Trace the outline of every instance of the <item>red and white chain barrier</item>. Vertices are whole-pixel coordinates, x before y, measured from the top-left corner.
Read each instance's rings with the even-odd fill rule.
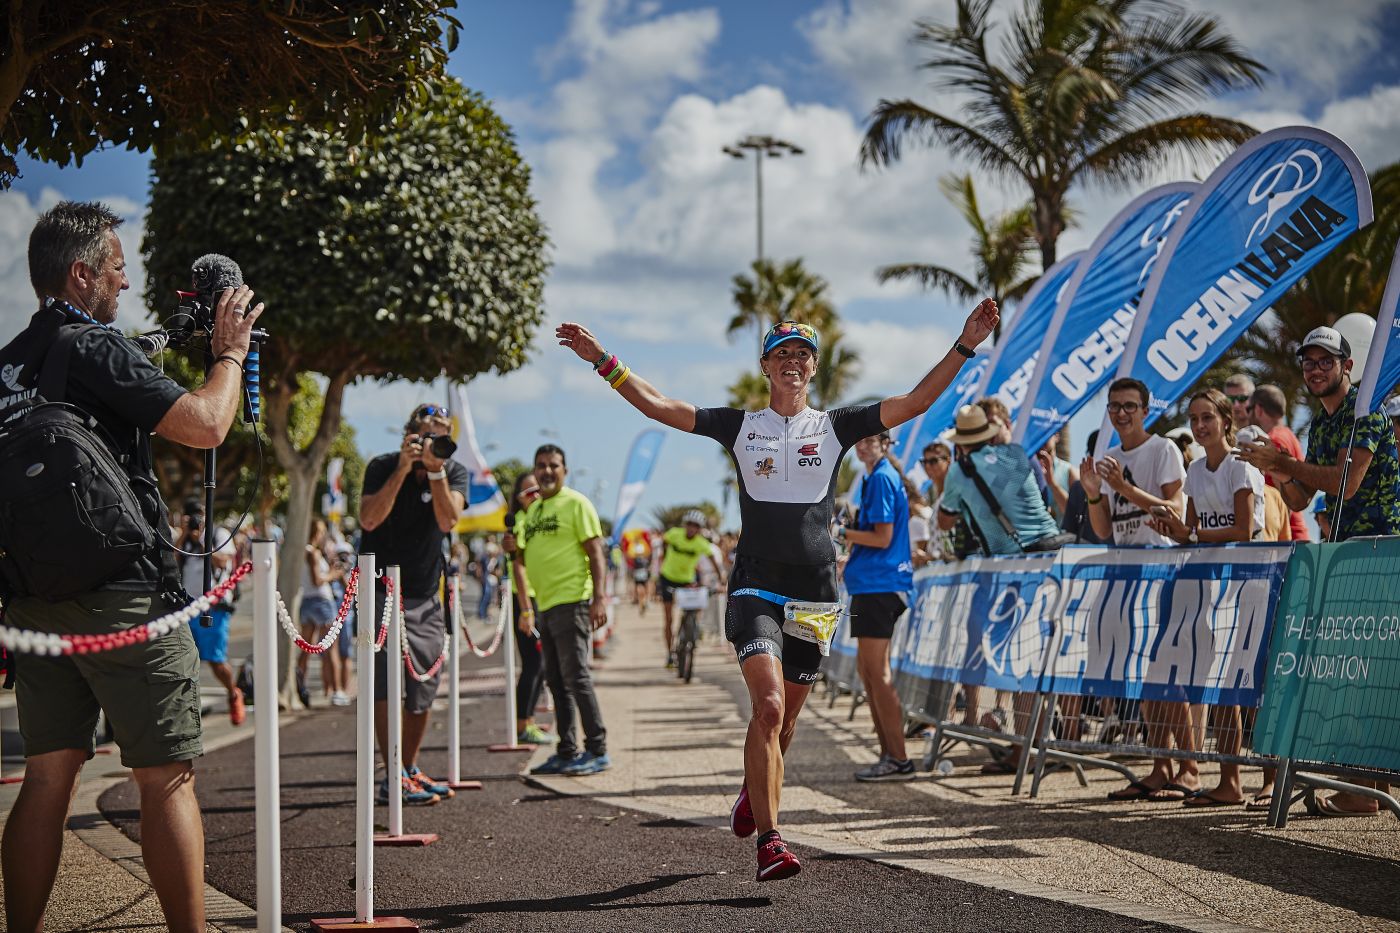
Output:
[[[468,648],[476,657],[485,659],[491,657],[500,647],[504,639],[506,618],[504,613],[499,613],[498,621],[491,641],[486,648],[479,648],[472,638],[465,620],[465,613],[461,613],[460,628]],[[449,587],[449,598],[459,600],[459,595],[452,595],[451,587]],[[453,610],[449,609],[449,618]]]
[[[400,649],[404,662],[405,669],[410,677],[420,683],[425,683],[436,677],[450,657],[452,640],[445,632],[443,646],[438,657],[426,672],[420,673],[416,668],[412,659],[406,625],[401,624],[399,630]],[[401,621],[404,617],[403,599],[402,593],[398,593],[398,613]]]
[[[318,643],[313,644],[306,641],[298,632],[279,592],[277,595],[277,609],[278,619],[284,631],[303,652],[315,655],[323,653],[336,643],[350,612],[358,590],[359,568],[355,567],[352,571],[346,586],[344,596],[334,621],[325,635]]]
[[[124,631],[98,634],[54,634],[0,625],[0,645],[17,654],[29,654],[59,656],[105,652],[160,638],[191,622],[217,605],[252,571],[252,562],[244,562],[224,581],[186,607]]]

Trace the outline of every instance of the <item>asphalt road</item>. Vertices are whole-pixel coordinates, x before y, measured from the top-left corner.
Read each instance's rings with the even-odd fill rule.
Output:
[[[500,696],[475,693],[463,701],[464,777],[483,780],[484,791],[464,791],[439,806],[406,810],[406,830],[438,832],[442,840],[428,848],[376,850],[377,914],[404,915],[433,930],[894,930],[1043,931],[1072,929],[1081,933],[1170,929],[1092,910],[1023,897],[873,862],[796,847],[806,870],[791,881],[756,883],[752,840],[737,840],[725,830],[647,816],[576,796],[562,797],[528,784],[518,775],[526,756],[484,752],[499,718]],[[317,711],[283,730],[282,745],[284,912],[287,925],[307,930],[311,918],[348,915],[353,909],[353,709]],[[206,756],[198,765],[198,791],[206,821],[208,881],[250,906],[254,897],[254,841],[251,745],[241,743]],[[128,781],[103,795],[100,808],[129,835],[139,839],[135,787]],[[444,714],[436,714],[422,762],[435,777],[446,773]],[[498,677],[477,682],[479,690],[500,689]]]

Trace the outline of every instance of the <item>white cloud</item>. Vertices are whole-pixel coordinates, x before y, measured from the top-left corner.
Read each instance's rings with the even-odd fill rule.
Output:
[[[910,391],[947,351],[960,332],[961,322],[947,326],[934,324],[906,325],[884,320],[843,322],[847,342],[860,354],[862,361],[861,374],[848,397],[859,398],[874,395],[885,397]]]
[[[923,57],[912,39],[916,20],[952,23],[956,5],[949,0],[829,0],[820,7],[798,21],[798,28],[821,64],[848,84],[855,107],[867,112],[880,99],[921,98],[930,92],[927,76],[919,71],[918,66]]]
[[[32,200],[23,193],[9,192],[0,198],[0,334],[13,335],[25,326],[37,307],[37,301],[29,280],[27,251],[29,236],[40,214],[64,199],[62,192],[52,188],[45,188]],[[123,196],[113,195],[99,198],[126,221],[117,231],[127,263],[127,271],[131,286],[120,298],[117,325],[126,330],[145,328],[150,324],[141,296],[144,289],[145,275],[140,252],[140,243],[143,235],[142,206]]]
[[[1389,44],[1381,23],[1400,6],[1400,0],[1329,0],[1323,5],[1314,0],[1191,0],[1191,5],[1201,12],[1217,16],[1223,25],[1254,56],[1272,69],[1264,95],[1296,100],[1301,93],[1314,102],[1334,97],[1347,77],[1365,73],[1371,55]]]

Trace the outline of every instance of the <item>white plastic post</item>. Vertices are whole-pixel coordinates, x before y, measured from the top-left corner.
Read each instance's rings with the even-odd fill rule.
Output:
[[[375,757],[374,704],[375,656],[374,641],[377,630],[376,607],[375,558],[374,554],[361,554],[358,561],[359,577],[356,614],[357,618],[356,645],[358,672],[356,762],[357,772],[356,797],[356,922],[371,923],[374,918],[374,780]]]
[[[454,574],[450,581],[452,605],[450,624],[449,694],[448,745],[448,780],[450,785],[461,783],[460,655],[462,645],[461,632],[462,615],[460,601],[461,594],[460,577]]]
[[[506,745],[514,746],[518,743],[517,723],[520,718],[519,712],[516,708],[516,638],[514,612],[514,588],[513,577],[507,564],[507,586],[502,603],[501,612],[504,617],[501,649],[505,656],[507,713]]]
[[[388,567],[389,578],[393,584],[388,615],[389,625],[384,650],[386,654],[387,741],[388,819],[388,836],[393,837],[403,836],[403,809],[400,785],[403,767],[402,752],[403,679],[404,673],[401,644],[403,621],[400,608],[402,598],[399,566]]]
[[[282,927],[281,902],[280,825],[279,708],[276,676],[279,629],[276,604],[276,544],[268,539],[252,543],[254,606],[253,663],[256,674],[254,684],[255,730],[256,908],[258,933],[278,933]]]

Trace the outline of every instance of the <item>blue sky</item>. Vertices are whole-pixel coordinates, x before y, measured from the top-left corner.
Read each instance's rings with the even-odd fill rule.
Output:
[[[952,0],[787,0],[695,2],[620,0],[484,0],[463,5],[464,35],[449,70],[491,99],[514,128],[534,173],[534,192],[552,236],[554,268],[546,293],[548,317],[529,366],[505,378],[479,377],[468,389],[488,460],[528,456],[546,439],[568,450],[574,483],[611,514],[627,447],[647,422],[618,399],[583,365],[548,339],[554,321],[579,320],[664,392],[703,405],[723,404],[726,386],[754,361],[752,346],[726,340],[730,279],[754,258],[753,170],[720,154],[720,147],[751,132],[772,132],[804,147],[806,155],[770,165],[765,177],[766,243],[770,257],[804,256],[811,269],[829,278],[850,342],[865,360],[855,397],[906,390],[953,340],[966,310],[941,298],[875,284],[872,269],[887,262],[928,259],[958,268],[966,262],[966,230],[936,189],[940,175],[966,169],[939,151],[913,153],[892,171],[861,174],[855,154],[866,115],[879,98],[912,96],[948,108],[957,101],[924,86],[908,36],[915,17],[948,18]],[[1218,102],[1211,108],[1266,128],[1298,122],[1318,124],[1347,140],[1372,170],[1400,154],[1400,0],[1332,0],[1321,18],[1313,0],[1234,0],[1197,5],[1219,16],[1274,73],[1266,88]],[[36,213],[61,197],[107,199],[130,219],[124,231],[128,257],[136,256],[147,195],[147,158],[123,150],[91,156],[80,168],[23,164],[23,177],[0,200],[0,329],[11,333],[31,311],[23,246]],[[714,443],[671,432],[639,513],[680,501],[717,500],[725,468]],[[350,389],[346,412],[367,455],[391,450],[405,413],[418,401],[442,397],[441,386],[360,384]],[[1099,226],[1138,191],[1075,191],[1083,225],[1061,238],[1060,255],[1088,244]],[[138,267],[134,287],[123,299],[119,321],[128,328],[145,324]],[[985,196],[994,206],[1019,200],[1023,194],[982,179]],[[1072,424],[1077,447],[1096,416]]]

